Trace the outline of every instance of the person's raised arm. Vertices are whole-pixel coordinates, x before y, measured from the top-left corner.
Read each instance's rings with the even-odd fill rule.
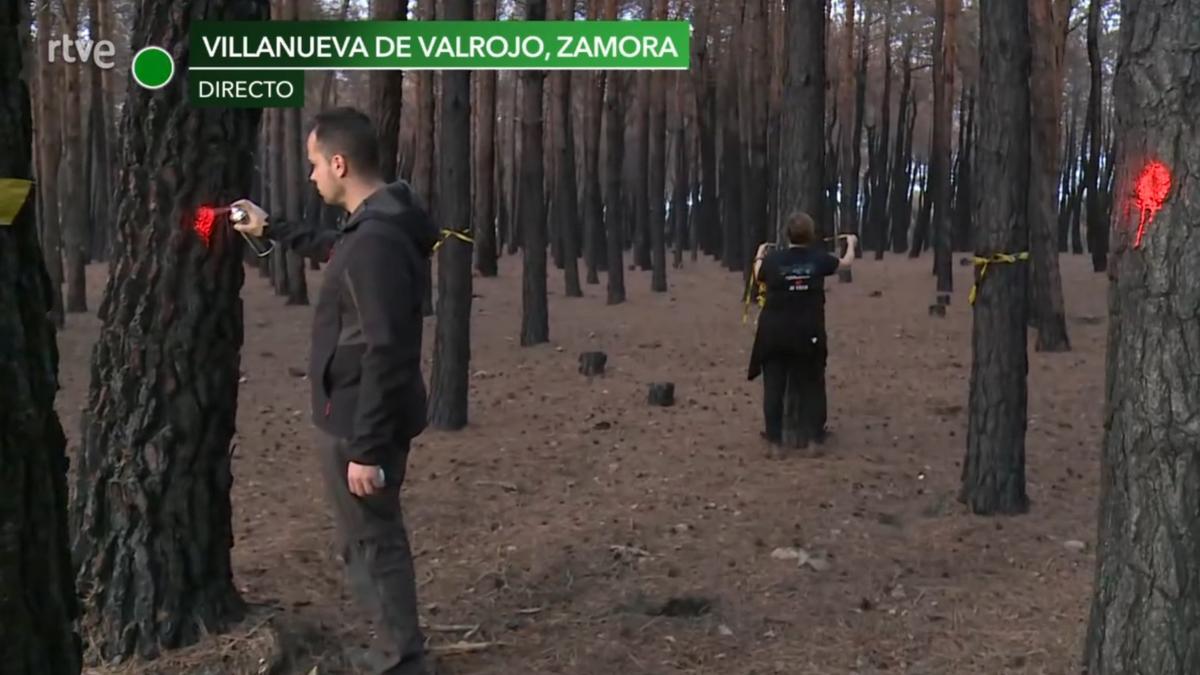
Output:
[[[847,268],[851,266],[854,259],[858,240],[857,235],[853,234],[845,234],[846,244],[846,249],[839,261],[839,267],[843,268]]]
[[[272,219],[261,207],[246,198],[235,202],[230,206],[242,209],[247,215],[246,221],[232,225],[236,230],[255,237],[267,237],[282,244],[287,248],[303,256],[323,262],[328,259],[330,251],[338,236],[336,231],[312,226],[306,223],[290,222]]]

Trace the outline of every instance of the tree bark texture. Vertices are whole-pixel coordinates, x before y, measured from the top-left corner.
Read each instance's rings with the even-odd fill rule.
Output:
[[[473,168],[475,175],[473,198],[473,207],[475,268],[482,277],[495,277],[498,273],[498,258],[496,228],[496,137],[496,116],[497,72],[492,70],[481,70],[474,73],[478,97],[475,102],[476,118],[476,129]],[[479,6],[480,20],[491,21],[496,19],[497,0],[480,0]]]
[[[254,144],[260,113],[254,110],[192,107],[188,98],[186,73],[178,73],[171,83],[155,92],[131,87],[123,110],[118,225],[111,276],[99,313],[103,325],[93,353],[91,385],[83,419],[75,498],[71,510],[74,553],[86,615],[83,627],[88,646],[105,661],[136,654],[146,658],[219,631],[241,616],[242,602],[232,579],[231,469],[242,338],[242,240],[223,219],[215,222],[207,245],[192,227],[198,205],[228,203],[251,190]],[[192,20],[267,20],[267,2],[245,0],[161,0],[142,3],[133,22],[132,46],[160,45],[186,63],[189,25]]]
[[[403,69],[370,71],[369,91],[371,116],[377,125],[382,175],[384,180],[390,183],[396,179],[398,172],[398,150],[403,98]],[[406,21],[408,12],[408,0],[373,0],[373,19],[379,21]]]
[[[1163,0],[1127,0],[1122,3],[1119,64],[1114,81],[1116,134],[1122,140],[1115,177],[1116,193],[1123,200],[1115,205],[1112,224],[1107,375],[1095,577],[1084,659],[1088,675],[1181,675],[1200,672],[1200,540],[1200,464],[1197,452],[1200,441],[1194,422],[1200,412],[1196,383],[1200,368],[1196,345],[1200,339],[1195,309],[1200,303],[1200,279],[1195,270],[1200,244],[1193,231],[1200,220],[1200,73],[1196,67],[1194,45],[1200,44],[1200,25],[1190,4]],[[1152,160],[1163,163],[1174,177],[1163,207],[1147,227],[1140,249],[1132,248],[1141,212],[1130,201],[1136,178]]]
[[[547,296],[547,250],[546,213],[544,189],[543,119],[543,95],[545,72],[529,70],[520,72],[521,92],[521,123],[520,202],[519,209],[523,240],[523,270],[522,315],[520,345],[529,346],[549,341],[548,301]],[[527,5],[527,21],[545,20],[547,0],[530,0]]]

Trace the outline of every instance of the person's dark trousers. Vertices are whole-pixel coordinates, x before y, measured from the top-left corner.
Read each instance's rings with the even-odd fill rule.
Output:
[[[804,444],[810,441],[823,441],[826,435],[827,403],[825,384],[826,351],[823,344],[819,344],[806,354],[768,359],[763,366],[765,438],[772,443],[782,443],[785,418],[795,421],[797,442]],[[793,390],[797,394],[787,401],[787,390]],[[785,402],[792,403],[793,409],[785,410]]]
[[[407,442],[400,443],[384,465],[386,487],[367,497],[357,497],[350,492],[347,482],[348,461],[343,454],[345,441],[331,437],[323,456],[323,473],[334,512],[336,528],[351,587],[356,600],[375,625],[375,639],[367,656],[370,675],[427,675],[428,671],[424,655],[424,637],[419,627],[414,568],[408,537],[402,518],[400,492],[405,474],[409,447]]]

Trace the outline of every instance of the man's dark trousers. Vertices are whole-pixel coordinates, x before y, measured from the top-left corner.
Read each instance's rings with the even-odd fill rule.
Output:
[[[409,442],[400,442],[384,461],[385,487],[366,497],[359,497],[349,492],[344,440],[328,436],[328,443],[322,454],[322,470],[333,509],[342,553],[353,592],[357,601],[368,613],[375,627],[375,637],[368,657],[372,675],[425,675],[429,672],[424,659],[424,637],[419,627],[413,560],[401,510],[400,493],[405,474],[409,448]]]

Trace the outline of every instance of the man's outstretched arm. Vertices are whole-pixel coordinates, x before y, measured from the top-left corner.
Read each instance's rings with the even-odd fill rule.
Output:
[[[274,220],[258,205],[247,199],[235,201],[231,206],[239,208],[247,213],[248,217],[246,223],[234,224],[235,229],[255,237],[268,237],[302,256],[322,261],[327,260],[330,252],[339,235],[338,231],[312,226],[306,223]]]

